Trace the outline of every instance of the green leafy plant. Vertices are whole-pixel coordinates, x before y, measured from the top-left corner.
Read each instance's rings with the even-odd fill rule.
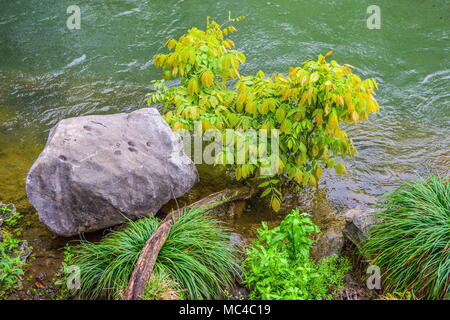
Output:
[[[174,224],[158,256],[155,266],[154,272],[163,275],[178,285],[186,299],[208,299],[219,298],[232,285],[235,273],[239,270],[236,249],[229,244],[229,233],[218,221],[197,209],[192,209],[180,217]],[[130,223],[124,231],[113,231],[98,243],[83,243],[73,249],[74,258],[69,263],[80,267],[81,277],[81,287],[77,294],[80,297],[93,299],[104,296],[110,298],[121,298],[142,249],[146,242],[158,227],[161,221],[155,217],[151,216]]]
[[[74,252],[74,248],[68,241],[63,248],[63,260],[60,267],[58,272],[53,279],[52,284],[55,289],[56,287],[55,293],[52,297],[52,299],[59,300],[63,300],[71,296],[74,291],[68,287],[67,282],[68,277],[70,277],[73,271],[70,267],[71,267],[71,263],[75,257]]]
[[[61,270],[62,274],[66,276],[70,275],[70,270],[69,268],[71,264],[71,261],[74,259],[75,255],[73,251],[74,250],[73,246],[70,245],[70,243],[66,243],[63,249],[64,250],[63,255],[63,260],[61,264]],[[61,285],[65,282],[63,281],[57,281],[57,283],[55,284]]]
[[[416,297],[412,293],[408,291],[403,291],[405,292],[399,292],[387,293],[384,295],[380,296],[380,300],[416,300]]]
[[[24,274],[24,270],[22,268],[24,264],[17,252],[19,245],[19,241],[10,234],[5,234],[0,242],[0,297],[4,296],[9,293],[11,293],[17,289],[20,280],[22,275]]]
[[[364,255],[371,257],[371,263],[381,268],[384,287],[385,291],[411,291],[417,298],[436,299],[450,299],[450,183],[448,179],[431,175],[427,180],[405,183],[390,194],[382,205],[378,216],[380,222],[370,231],[368,240],[362,251]]]
[[[8,212],[12,212],[12,213],[11,216],[4,221],[4,225],[8,227],[13,228],[17,227],[18,223],[21,218],[22,217],[20,213],[16,211],[13,212],[8,208],[1,208],[9,210]]]
[[[64,247],[64,251],[63,256],[64,254],[63,263],[65,263],[66,265],[73,259],[74,255],[73,250],[73,246],[70,245],[70,243],[66,243]]]
[[[342,286],[344,274],[350,269],[348,261],[344,258],[333,255],[316,262],[310,257],[310,250],[314,242],[309,237],[313,234],[320,232],[319,228],[313,223],[306,213],[301,213],[297,210],[293,210],[276,228],[269,229],[266,223],[262,222],[262,228],[258,230],[258,238],[247,251],[248,255],[243,264],[245,283],[251,288],[250,299],[330,299],[337,290]]]
[[[6,206],[1,206],[0,209],[0,213],[4,215],[5,214],[11,212],[12,212],[11,208],[10,208]]]
[[[257,161],[235,164],[236,180],[252,178],[262,179],[260,186],[264,196],[270,197],[272,207],[276,212],[280,209],[282,198],[280,181],[294,181],[298,187],[309,185],[316,186],[324,169],[334,169],[338,175],[347,174],[345,165],[337,157],[353,156],[355,149],[351,140],[341,128],[343,122],[357,122],[368,119],[369,114],[379,111],[379,106],[374,97],[377,85],[374,79],[363,80],[352,72],[352,66],[339,64],[334,60],[327,62],[327,58],[332,52],[318,56],[318,60],[308,60],[300,66],[293,67],[285,74],[274,74],[267,78],[262,70],[254,76],[242,76],[239,72],[239,66],[247,60],[243,53],[234,49],[234,42],[227,37],[236,30],[233,26],[226,27],[208,19],[206,30],[191,28],[177,40],[171,39],[166,43],[170,53],[156,55],[153,60],[155,66],[164,69],[163,78],[180,78],[180,85],[169,88],[164,85],[164,80],[154,81],[155,91],[149,95],[148,104],[161,102],[168,110],[164,118],[174,130],[202,131],[213,129],[223,133],[228,129],[236,131],[252,129],[259,130],[277,130],[280,153],[275,160],[278,164],[276,174],[264,174],[261,169],[271,165],[265,157],[257,157]],[[273,152],[270,141],[274,138],[269,136],[266,144],[261,143],[257,145],[244,137],[236,135],[235,140],[239,140],[238,147],[231,149],[230,142],[224,141],[223,152],[217,154],[217,164],[237,163],[238,155],[248,159],[250,153],[269,154]]]
[[[24,263],[20,256],[20,241],[13,236],[20,233],[20,230],[15,229],[21,216],[19,213],[12,209],[11,205],[8,206],[0,204],[0,217],[7,218],[2,221],[0,232],[0,298],[14,292],[17,288],[18,289],[21,278],[24,273],[23,267]]]

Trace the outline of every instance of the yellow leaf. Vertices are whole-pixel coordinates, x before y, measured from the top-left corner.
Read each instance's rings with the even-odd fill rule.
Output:
[[[310,179],[310,175],[307,173],[306,173],[303,178],[302,185],[305,186],[307,185]]]
[[[173,130],[176,131],[182,128],[183,127],[181,123],[177,121],[172,125]]]
[[[310,82],[314,82],[318,80],[319,78],[319,74],[316,72],[315,72],[311,74],[310,78]]]
[[[334,159],[330,159],[329,161],[328,159],[327,165],[327,169],[329,169],[329,170],[333,168],[335,165],[335,161]]]
[[[333,110],[332,112],[328,119],[328,126],[333,130],[337,127],[338,123],[338,120],[335,112]]]
[[[265,75],[263,71],[261,70],[259,70],[256,75],[258,78],[263,79],[265,78]]]
[[[315,177],[313,176],[315,175],[311,175],[309,179],[309,184],[314,187],[317,187],[317,181]]]
[[[273,99],[269,99],[268,104],[269,102],[269,105],[270,111],[274,112],[276,108],[276,101]]]
[[[322,114],[317,114],[315,118],[316,122],[319,126],[323,123],[323,119]]]
[[[188,83],[188,91],[191,96],[198,93],[199,91],[199,86],[197,78],[191,78]]]
[[[213,129],[214,127],[210,121],[206,119],[205,118],[202,122],[203,131],[210,130],[208,129]]]
[[[171,79],[171,72],[169,70],[165,70],[163,73],[162,77],[164,78],[162,79],[169,80]]]
[[[212,71],[208,70],[207,70],[203,72],[201,76],[201,81],[203,85],[203,86],[208,87],[212,86],[214,78],[214,75]]]
[[[259,106],[259,110],[261,114],[267,114],[269,110],[269,104],[267,100],[265,101],[261,104]]]
[[[231,65],[231,55],[228,54],[224,56],[223,61],[223,65],[225,69],[229,69]]]
[[[181,54],[181,59],[186,62],[188,61],[190,57],[190,53],[189,49],[184,49]]]
[[[319,147],[317,145],[313,145],[312,150],[312,154],[315,158],[317,156],[319,151]]]
[[[339,176],[343,173],[345,173],[347,176],[347,171],[345,165],[341,162],[340,162],[336,165],[335,170],[337,175]]]
[[[351,102],[352,104],[352,97],[351,92],[347,92],[344,97],[345,104],[348,106]]]
[[[271,206],[274,211],[277,212],[280,210],[281,206],[280,200],[278,198],[274,197],[275,198],[272,198],[271,202]]]
[[[319,166],[318,165],[315,171],[315,175],[317,179],[317,180],[321,180],[320,179],[322,175],[322,168]]]
[[[279,108],[276,112],[275,117],[276,115],[276,119],[278,123],[282,123],[285,117],[285,112],[283,108]]]
[[[348,104],[348,112],[350,112],[350,113],[354,112],[355,108],[354,104],[351,102]]]
[[[210,100],[210,103],[212,107],[216,107],[218,104],[219,103],[217,98],[215,96],[211,96],[209,100]]]
[[[311,106],[313,94],[313,87],[310,87],[308,91],[308,104],[310,104]]]
[[[359,116],[357,112],[355,111],[353,111],[351,117],[354,123],[356,124],[358,122],[359,118]]]
[[[295,179],[298,184],[301,184],[302,183],[303,175],[302,171],[300,170],[296,170]]]
[[[330,111],[329,105],[327,102],[324,107],[324,111],[325,115],[328,115]]]
[[[249,100],[246,105],[245,110],[248,113],[257,115],[255,114],[257,113],[255,102],[254,104],[253,100]]]
[[[235,171],[236,179],[236,180],[240,180],[242,176],[241,173],[241,167],[237,167]]]
[[[170,39],[169,41],[168,39],[167,46],[170,51],[174,46],[175,48],[176,42],[176,40],[172,39]]]
[[[307,83],[307,79],[306,75],[302,77],[301,81],[301,85],[303,86]]]

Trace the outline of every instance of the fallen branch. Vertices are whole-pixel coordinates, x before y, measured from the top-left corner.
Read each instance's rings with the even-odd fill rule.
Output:
[[[160,250],[164,244],[174,222],[186,211],[194,208],[198,208],[206,212],[217,208],[225,204],[240,200],[250,199],[254,192],[251,188],[244,187],[237,189],[226,189],[208,196],[190,205],[174,211],[166,217],[158,228],[147,241],[142,250],[129,281],[125,295],[125,300],[139,300],[144,291],[146,286],[152,275],[153,269]]]

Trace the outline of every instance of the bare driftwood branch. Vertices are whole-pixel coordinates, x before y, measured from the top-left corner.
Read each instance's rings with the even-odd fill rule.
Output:
[[[147,241],[141,252],[140,256],[136,264],[128,284],[125,295],[125,300],[139,300],[144,291],[146,286],[152,275],[153,269],[160,250],[164,244],[174,222],[186,211],[194,208],[198,208],[206,212],[219,207],[225,204],[240,200],[250,199],[254,192],[251,188],[244,187],[236,189],[226,189],[208,196],[190,205],[174,211],[166,217],[158,228]]]

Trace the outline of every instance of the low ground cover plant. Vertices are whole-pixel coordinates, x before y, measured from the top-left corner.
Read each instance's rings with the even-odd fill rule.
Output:
[[[270,230],[266,223],[262,222],[262,228],[258,230],[259,237],[250,247],[247,252],[247,256],[243,265],[245,283],[251,288],[250,299],[290,299],[295,300],[318,299],[331,299],[336,292],[342,287],[344,274],[351,269],[349,263],[345,258],[334,255],[323,259],[319,262],[314,261],[310,256],[310,250],[314,242],[309,236],[320,232],[319,228],[313,223],[306,213],[301,213],[297,210],[293,210],[278,226]]]
[[[0,211],[1,217],[5,218],[0,225],[0,298],[12,293],[19,288],[20,281],[24,273],[23,267],[24,263],[20,256],[20,241],[14,237],[19,233],[16,228],[18,221],[21,217],[19,213],[7,206],[0,205]]]
[[[448,178],[431,175],[426,179],[405,183],[390,194],[382,205],[378,214],[379,222],[369,234],[369,238],[363,249],[363,254],[371,258],[371,264],[381,267],[383,285],[386,292],[401,292],[410,291],[416,298],[435,299],[450,299],[450,183]]]
[[[230,245],[229,232],[222,226],[220,222],[198,209],[192,209],[180,217],[173,225],[167,239],[158,255],[154,271],[156,277],[149,283],[149,287],[159,287],[168,289],[154,292],[149,288],[144,295],[144,298],[152,299],[168,295],[193,299],[216,299],[222,297],[230,288],[239,269],[236,248]],[[81,277],[81,288],[76,292],[76,296],[84,298],[94,299],[102,297],[121,299],[140,253],[146,242],[158,227],[161,221],[152,215],[134,222],[130,222],[124,231],[113,231],[97,243],[84,242],[72,249],[73,257],[69,263],[80,267]]]

